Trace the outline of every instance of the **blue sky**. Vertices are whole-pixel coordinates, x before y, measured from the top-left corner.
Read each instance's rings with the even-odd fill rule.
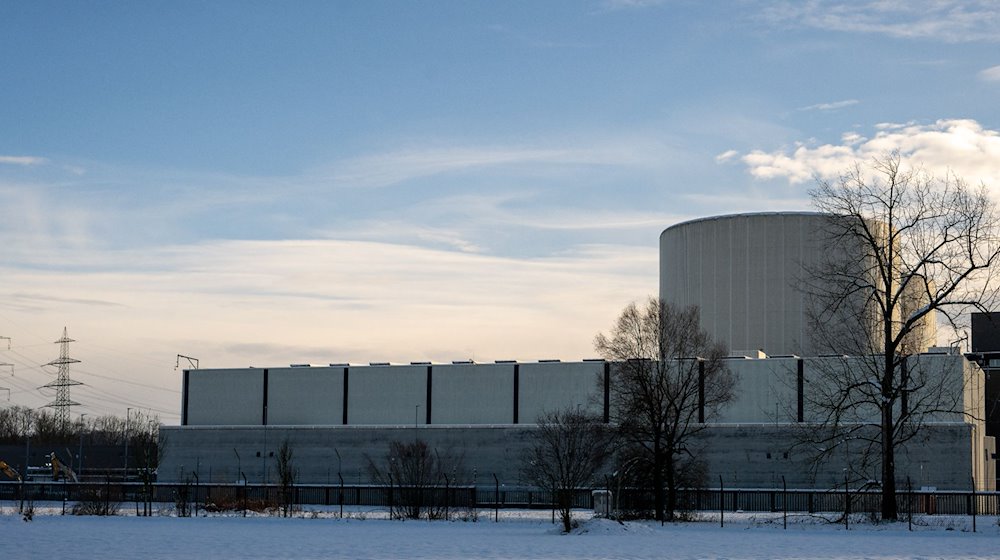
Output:
[[[142,406],[175,423],[179,406],[176,353],[200,358],[202,367],[411,360],[580,358],[593,356],[592,336],[608,327],[624,304],[657,291],[657,243],[660,230],[685,219],[730,212],[809,209],[808,190],[816,177],[831,177],[848,166],[895,148],[933,173],[953,172],[1000,190],[1000,7],[995,2],[594,0],[570,2],[0,2],[0,288],[0,335],[13,338],[10,351],[0,342],[1,386],[11,388],[11,403],[40,407],[52,396],[35,388],[49,381],[63,325],[75,340],[76,413],[101,414]]]

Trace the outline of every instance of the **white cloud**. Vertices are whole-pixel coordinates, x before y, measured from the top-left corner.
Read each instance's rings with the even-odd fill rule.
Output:
[[[953,172],[973,184],[983,182],[1000,193],[1000,135],[998,131],[983,128],[977,121],[969,119],[949,119],[927,124],[905,123],[881,123],[875,126],[876,134],[871,138],[864,138],[854,133],[845,134],[842,145],[827,144],[815,146],[800,144],[789,150],[766,151],[756,150],[741,158],[753,176],[760,179],[786,179],[792,184],[811,181],[814,177],[833,178],[857,162],[866,161],[892,151],[898,151],[910,161],[921,165],[928,171],[937,175]]]
[[[809,111],[816,110],[825,111],[834,110],[858,104],[860,102],[855,99],[845,100],[827,103],[820,103],[799,108],[798,111]]]
[[[762,12],[763,18],[772,23],[847,32],[880,34],[900,38],[925,38],[949,42],[1000,41],[1000,4],[992,0],[814,0],[807,1],[787,1],[765,3]]]
[[[28,156],[12,156],[0,155],[0,164],[5,164],[25,166],[31,166],[40,165],[46,163],[47,159],[42,157]]]
[[[1000,82],[1000,65],[981,70],[978,74],[979,78],[984,81],[989,82]]]

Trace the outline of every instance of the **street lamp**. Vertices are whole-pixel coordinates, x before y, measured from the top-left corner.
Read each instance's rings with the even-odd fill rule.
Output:
[[[78,457],[78,466],[77,464],[78,472],[78,478],[83,476],[83,472],[83,456],[82,452],[84,435],[85,425],[84,420],[84,416],[86,416],[86,413],[81,413],[80,416],[81,427],[80,428],[80,437]]]
[[[131,408],[127,408],[125,423],[125,441],[124,452],[125,450],[123,481],[127,483],[128,459],[128,451],[130,435],[130,414]]]
[[[237,481],[238,484],[239,480],[240,473],[242,473],[241,464],[241,458],[236,448],[232,448],[237,457],[238,463],[238,473],[236,483]]]

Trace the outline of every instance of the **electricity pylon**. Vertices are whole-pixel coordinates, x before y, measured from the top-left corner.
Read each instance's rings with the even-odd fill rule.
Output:
[[[67,337],[67,330],[64,326],[63,337],[54,343],[60,344],[60,357],[45,365],[52,366],[58,366],[58,372],[56,380],[43,386],[45,388],[56,388],[55,400],[44,406],[53,408],[55,412],[55,418],[63,430],[68,429],[69,423],[70,407],[81,404],[70,400],[70,387],[74,385],[81,385],[81,383],[70,379],[69,374],[69,364],[81,362],[69,357],[69,343],[76,341]]]

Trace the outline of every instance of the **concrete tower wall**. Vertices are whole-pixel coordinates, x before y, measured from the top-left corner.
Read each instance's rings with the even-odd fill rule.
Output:
[[[804,266],[815,263],[820,252],[825,215],[814,213],[777,213],[723,216],[682,223],[666,229],[660,236],[660,299],[681,306],[696,305],[700,306],[702,326],[717,340],[724,342],[734,353],[752,355],[759,349],[771,355],[816,355],[810,339],[803,292],[798,289],[805,277]]]

